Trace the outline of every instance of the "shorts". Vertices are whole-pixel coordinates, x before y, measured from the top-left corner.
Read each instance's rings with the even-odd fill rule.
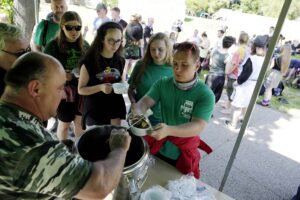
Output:
[[[215,102],[216,104],[219,100],[221,96],[225,82],[225,75],[209,74],[208,74],[205,81],[205,84],[209,86],[213,92],[215,96]]]
[[[231,97],[234,90],[233,84],[236,80],[237,79],[228,78],[227,80],[226,93],[227,91],[228,100],[231,101],[232,101]]]
[[[264,83],[264,86],[266,89],[277,88],[282,78],[281,72],[277,70],[272,70],[268,76]]]
[[[122,95],[111,93],[113,94],[106,95],[102,94],[100,98],[94,99],[90,102],[88,98],[86,102],[85,100],[84,109],[85,109],[83,119],[82,119],[84,124],[88,126],[97,125],[106,125],[111,123],[110,120],[119,118],[122,119],[126,119],[126,107],[125,102]]]
[[[57,116],[60,121],[67,123],[72,122],[75,118],[76,114],[78,116],[81,116],[81,112],[80,114],[78,106],[78,101],[72,102],[67,102],[64,100],[62,100],[59,105],[57,111]]]

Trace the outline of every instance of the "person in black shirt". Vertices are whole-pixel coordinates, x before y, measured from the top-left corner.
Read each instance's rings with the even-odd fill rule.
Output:
[[[120,82],[125,63],[125,59],[121,55],[122,50],[123,30],[120,24],[113,22],[106,22],[97,30],[97,34],[91,46],[80,63],[81,66],[79,79],[78,90],[79,94],[84,95],[84,99],[82,121],[83,126],[103,125],[108,124],[117,125],[121,125],[121,119],[125,119],[126,115],[126,109],[124,100],[122,94],[115,94],[112,87],[112,83]]]
[[[287,45],[283,45],[280,49],[280,53],[278,56],[274,57],[271,64],[272,68],[265,81],[264,82],[265,91],[263,100],[259,104],[263,106],[269,106],[271,100],[272,94],[272,90],[273,88],[277,88],[284,74],[285,75],[286,74],[290,64],[291,58],[291,45],[289,44],[285,44]]]
[[[153,30],[154,18],[150,17],[149,19],[148,17],[148,24],[145,26],[144,31],[144,51],[147,47],[147,45],[150,38],[153,34]]]
[[[79,137],[82,133],[81,120],[80,101],[82,97],[78,95],[77,89],[78,83],[78,74],[79,68],[78,66],[79,60],[89,47],[88,43],[84,40],[81,32],[82,26],[82,22],[80,17],[77,12],[72,11],[68,11],[63,14],[60,23],[60,28],[58,36],[47,44],[43,52],[57,58],[63,66],[66,72],[66,77],[67,81],[65,87],[66,96],[59,105],[57,112],[57,116],[59,120],[57,130],[57,135],[60,140],[68,140],[68,130],[73,120],[74,124],[74,132],[76,137]]]
[[[141,22],[141,16],[137,14],[133,14],[135,15],[132,15],[129,23],[126,28],[124,35],[125,41],[124,51],[124,55],[126,60],[126,62],[123,73],[122,80],[126,81],[128,77],[128,74],[130,74],[132,66],[134,66],[136,61],[142,57],[143,37],[143,28],[140,22]]]

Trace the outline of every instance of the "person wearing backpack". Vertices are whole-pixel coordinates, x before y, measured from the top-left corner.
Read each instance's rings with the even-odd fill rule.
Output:
[[[63,14],[67,11],[67,7],[66,0],[51,0],[51,8],[53,15],[53,17],[49,18],[50,19],[43,20],[37,24],[32,34],[31,45],[32,50],[35,51],[43,51],[43,50],[48,43],[53,39],[54,39],[57,34],[59,30],[59,26],[60,20]]]

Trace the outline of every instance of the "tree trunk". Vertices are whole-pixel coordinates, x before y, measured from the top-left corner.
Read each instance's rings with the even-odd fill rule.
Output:
[[[35,24],[35,13],[34,0],[14,0],[14,6],[13,4],[14,14],[14,22],[16,26],[20,27],[22,31],[24,31],[25,34],[28,39],[30,39],[32,34],[33,28]]]

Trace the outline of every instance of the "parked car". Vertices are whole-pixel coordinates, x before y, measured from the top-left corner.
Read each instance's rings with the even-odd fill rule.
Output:
[[[201,11],[197,13],[196,14],[197,17],[206,18],[211,18],[210,14],[204,11]]]

